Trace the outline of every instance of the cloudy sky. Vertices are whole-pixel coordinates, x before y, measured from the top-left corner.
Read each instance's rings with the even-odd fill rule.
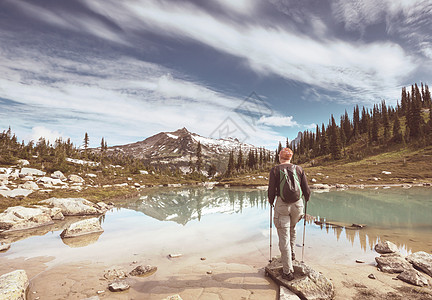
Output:
[[[98,146],[103,136],[110,146],[138,141],[161,131],[172,131],[184,127],[203,136],[220,137],[232,136],[249,143],[274,149],[278,141],[295,138],[298,132],[328,121],[331,113],[337,118],[347,109],[351,115],[353,105],[358,104],[370,107],[384,99],[393,106],[399,98],[401,87],[422,82],[430,84],[432,67],[432,0],[211,0],[207,1],[107,0],[0,0],[0,131],[10,126],[20,140],[38,139],[41,135],[52,140],[59,135],[81,146],[85,131],[89,133],[91,146]]]

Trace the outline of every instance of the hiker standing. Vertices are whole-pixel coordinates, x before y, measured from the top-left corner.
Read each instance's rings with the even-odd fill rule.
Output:
[[[294,152],[289,148],[283,148],[279,154],[279,158],[280,164],[272,168],[269,175],[268,194],[268,200],[273,207],[276,195],[278,200],[274,206],[274,216],[273,220],[279,237],[279,246],[283,268],[283,273],[282,278],[288,280],[294,279],[294,271],[292,262],[295,258],[294,248],[294,244],[296,237],[296,232],[295,227],[297,222],[300,221],[304,214],[304,206],[301,198],[303,195],[306,202],[310,197],[310,190],[305,173],[301,167],[290,163]]]

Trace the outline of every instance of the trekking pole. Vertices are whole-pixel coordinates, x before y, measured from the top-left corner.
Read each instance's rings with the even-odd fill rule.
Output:
[[[272,262],[272,214],[273,206],[270,202],[270,248],[269,246],[270,252],[270,257],[269,262]]]
[[[306,218],[307,206],[307,202],[305,199],[305,206],[304,223],[303,237],[302,254],[302,258],[301,262],[303,263],[304,262],[303,258],[304,260],[304,256],[305,240],[305,236],[306,222]]]

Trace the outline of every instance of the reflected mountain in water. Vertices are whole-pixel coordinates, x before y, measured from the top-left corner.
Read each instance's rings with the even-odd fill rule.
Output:
[[[200,187],[190,187],[186,188],[169,188],[152,189],[141,196],[137,201],[133,202],[125,203],[123,207],[143,212],[146,215],[161,221],[172,221],[184,225],[190,221],[196,219],[200,220],[202,216],[210,214],[219,213],[231,214],[234,213],[241,213],[244,208],[251,207],[261,207],[265,208],[267,204],[267,192],[262,190],[254,189],[232,189],[218,188],[208,189]]]

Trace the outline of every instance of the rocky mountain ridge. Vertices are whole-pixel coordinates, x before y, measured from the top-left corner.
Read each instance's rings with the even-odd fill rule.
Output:
[[[241,148],[245,158],[249,150],[260,151],[260,148],[250,144],[243,143],[234,138],[223,138],[217,139],[201,136],[195,133],[189,131],[184,127],[172,132],[161,132],[145,139],[145,140],[129,144],[110,147],[107,149],[107,153],[113,155],[120,152],[143,160],[151,165],[158,166],[166,166],[178,168],[184,173],[189,172],[191,162],[196,164],[198,143],[201,143],[201,149],[203,165],[203,170],[206,170],[210,164],[214,164],[217,170],[221,171],[225,169],[231,151],[238,153]]]

